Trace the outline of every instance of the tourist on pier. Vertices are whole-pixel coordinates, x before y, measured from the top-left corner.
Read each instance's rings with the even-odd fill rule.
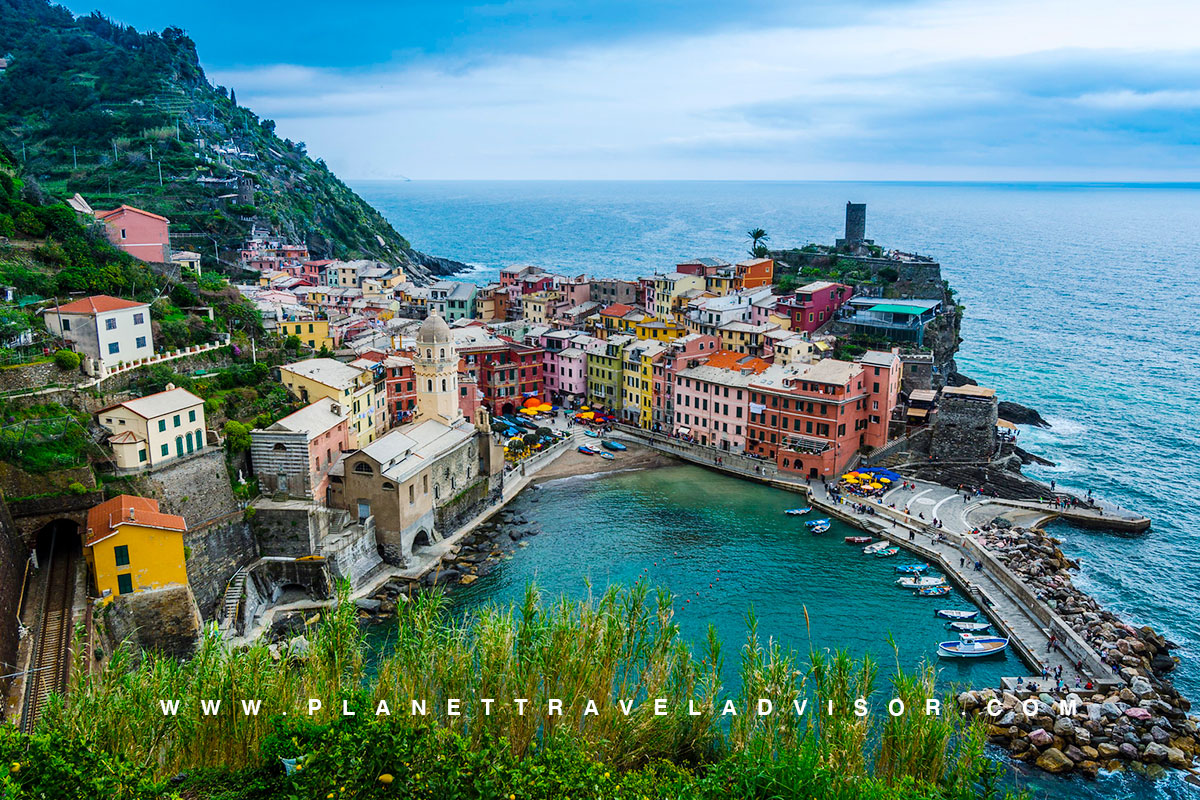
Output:
[[[1052,634],[1049,638],[1047,652],[1049,652],[1053,650],[1057,640],[1056,635]]]
[[[965,559],[964,557],[960,557],[960,569],[965,567]]]

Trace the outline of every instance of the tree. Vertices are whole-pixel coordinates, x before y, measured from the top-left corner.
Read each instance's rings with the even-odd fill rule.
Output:
[[[755,257],[765,257],[768,251],[763,243],[771,238],[763,228],[754,228],[747,232],[747,236],[752,239],[752,246],[750,250],[750,254]]]
[[[77,370],[80,365],[80,356],[76,353],[69,350],[63,349],[56,352],[54,358],[55,365],[60,369],[66,371],[70,371]]]
[[[241,452],[249,450],[251,445],[250,427],[242,423],[231,420],[225,423],[224,430],[226,437],[226,444],[228,449],[232,452]]]

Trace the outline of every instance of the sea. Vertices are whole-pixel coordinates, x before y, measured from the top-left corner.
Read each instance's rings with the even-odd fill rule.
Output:
[[[733,262],[747,256],[750,228],[764,228],[777,249],[832,242],[842,231],[845,202],[867,202],[867,235],[879,245],[934,256],[965,307],[958,369],[1008,399],[1034,407],[1051,423],[1050,429],[1021,428],[1019,442],[1056,466],[1028,468],[1029,474],[1145,514],[1154,520],[1150,532],[1134,537],[1055,524],[1065,552],[1083,564],[1075,582],[1133,625],[1149,624],[1178,645],[1175,686],[1200,703],[1200,563],[1196,501],[1200,488],[1200,259],[1193,232],[1200,230],[1200,186],[1123,184],[726,182],[364,182],[352,186],[420,250],[470,264],[457,278],[487,283],[505,266],[531,263],[562,274],[628,278],[670,270],[691,257],[714,256]],[[841,647],[912,669],[943,629],[934,622],[929,601],[906,596],[892,585],[887,567],[864,561],[836,528],[824,537],[804,537],[779,514],[788,498],[761,487],[679,467],[550,484],[524,512],[546,531],[494,574],[476,583],[458,602],[463,605],[514,600],[530,579],[550,594],[581,595],[610,581],[652,580],[695,602],[680,617],[684,634],[698,637],[711,621],[732,653],[744,642],[747,612],[754,607],[760,632],[798,650]],[[1023,775],[1014,779],[1040,796],[1194,797],[1175,779],[1150,784],[1127,776],[1109,776],[1094,784]],[[946,681],[986,684],[1020,664],[998,663],[943,667]]]

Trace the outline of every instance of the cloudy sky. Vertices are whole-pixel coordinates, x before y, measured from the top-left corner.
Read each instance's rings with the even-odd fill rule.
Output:
[[[592,179],[1200,180],[1200,3],[1195,0],[951,0],[819,0],[668,0],[513,0],[491,3],[450,0],[350,0],[340,3],[212,0],[151,4],[138,0],[100,0],[100,11],[139,28],[183,27],[193,36],[211,80],[235,88],[240,102],[277,121],[280,135],[301,141],[345,178]],[[70,0],[67,7],[84,14],[96,4]]]

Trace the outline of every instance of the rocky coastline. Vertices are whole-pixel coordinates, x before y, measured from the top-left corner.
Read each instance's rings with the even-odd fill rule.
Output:
[[[1153,778],[1162,776],[1166,767],[1189,770],[1200,751],[1200,719],[1189,713],[1192,705],[1175,690],[1168,676],[1178,664],[1170,652],[1178,647],[1148,626],[1136,627],[1100,607],[1096,600],[1074,586],[1069,572],[1080,566],[1062,553],[1059,540],[1037,529],[1013,528],[1006,530],[989,529],[982,534],[981,543],[993,553],[1099,653],[1126,685],[1115,691],[1091,691],[1081,688],[1054,693],[1033,693],[986,689],[961,693],[957,700],[965,712],[983,716],[988,725],[990,742],[1006,747],[1014,758],[1055,774],[1075,773],[1094,778],[1100,770],[1116,771],[1129,769]],[[1029,709],[1022,703],[1027,699],[1033,702]]]

